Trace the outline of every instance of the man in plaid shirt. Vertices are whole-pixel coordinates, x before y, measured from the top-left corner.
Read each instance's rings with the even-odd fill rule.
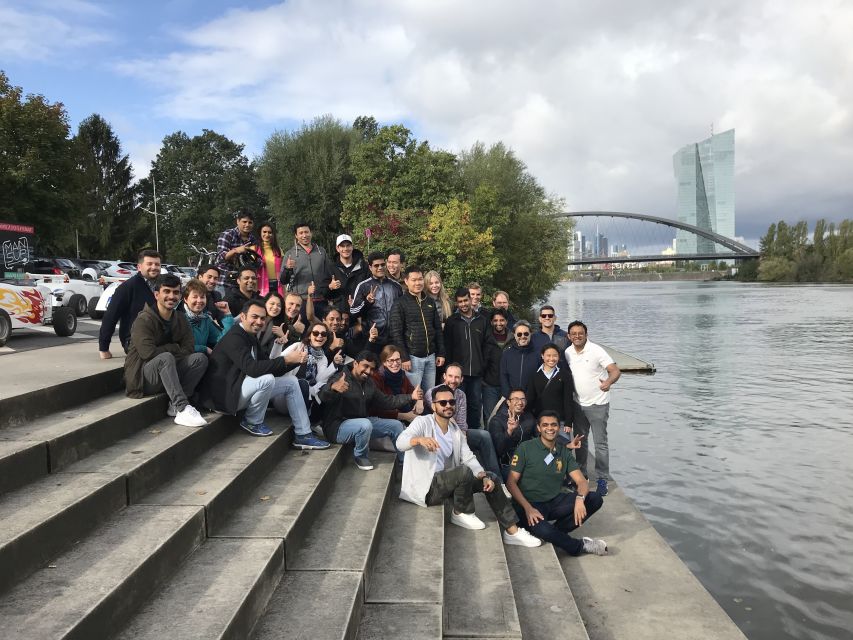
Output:
[[[236,272],[236,267],[230,261],[239,254],[244,252],[252,246],[261,246],[257,237],[253,232],[254,222],[254,215],[247,209],[243,208],[234,213],[236,226],[221,233],[217,242],[216,265],[220,272],[218,280],[218,289],[221,295],[225,296],[225,287],[229,280],[228,275]]]

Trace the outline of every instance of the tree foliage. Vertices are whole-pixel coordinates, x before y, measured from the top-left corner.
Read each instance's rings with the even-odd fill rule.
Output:
[[[760,242],[762,256],[757,274],[758,279],[764,281],[793,281],[800,282],[845,281],[853,280],[853,220],[844,220],[836,227],[835,223],[827,224],[823,218],[816,222],[810,243],[807,222],[801,221],[792,226],[783,221],[772,224]],[[743,274],[743,280],[749,274]]]
[[[191,243],[212,249],[220,232],[233,225],[232,212],[244,207],[253,211],[257,217],[266,214],[266,200],[257,187],[253,167],[243,153],[244,147],[213,131],[204,129],[202,134],[191,137],[180,131],[165,137],[160,151],[154,161],[148,178],[141,181],[142,207],[153,211],[154,205],[153,194],[156,181],[157,211],[165,216],[159,219],[160,249],[169,261],[183,263],[196,255],[187,247]],[[151,246],[155,244],[153,217],[149,222]]]
[[[331,248],[340,225],[342,203],[348,186],[353,183],[350,167],[350,151],[359,135],[354,129],[327,115],[320,117],[292,132],[276,132],[266,142],[257,166],[259,187],[269,198],[271,213],[279,228],[288,232],[296,221],[307,221],[314,231],[315,239]]]
[[[122,153],[121,145],[110,125],[99,114],[94,114],[81,122],[74,140],[74,147],[80,179],[80,191],[79,210],[81,220],[80,231],[81,255],[94,257],[103,256],[132,256],[144,237],[146,220],[140,219],[141,212],[136,210],[132,167],[128,156]]]
[[[29,224],[35,227],[39,250],[44,253],[72,253],[77,219],[77,173],[74,166],[68,118],[62,103],[50,103],[41,95],[23,95],[21,87],[12,86],[4,72],[0,71],[0,220]]]

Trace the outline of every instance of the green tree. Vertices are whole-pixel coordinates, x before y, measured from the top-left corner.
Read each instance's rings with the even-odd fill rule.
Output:
[[[749,282],[753,282],[757,280],[758,277],[759,259],[751,259],[749,260],[744,260],[739,263],[736,279],[740,281]]]
[[[145,232],[144,223],[140,216],[145,214],[136,210],[132,168],[128,156],[122,153],[121,146],[109,123],[97,114],[93,114],[80,123],[74,142],[80,176],[80,211],[82,215],[80,229],[81,254],[89,256],[129,256],[134,254]]]
[[[350,172],[350,150],[359,135],[356,131],[328,115],[317,118],[294,132],[276,132],[266,141],[262,155],[258,162],[258,184],[269,199],[271,212],[280,229],[279,238],[285,244],[294,223],[304,221],[310,224],[317,241],[331,247],[340,228],[342,204],[347,188],[354,181]]]
[[[252,210],[258,217],[266,214],[266,200],[257,187],[253,167],[243,153],[244,147],[213,131],[204,129],[202,134],[192,137],[181,131],[165,136],[161,149],[154,161],[148,178],[141,182],[142,206],[153,211],[153,186],[152,181],[156,181],[157,212],[165,214],[159,225],[160,248],[169,261],[183,263],[196,255],[187,247],[191,243],[213,249],[217,238],[223,230],[233,225],[231,213],[242,207]],[[151,245],[154,245],[153,220],[149,220]]]
[[[765,235],[761,238],[759,247],[761,254],[765,257],[773,257],[776,253],[776,224],[772,222]]]
[[[819,219],[815,224],[813,235],[813,244],[814,253],[822,260],[826,253],[826,242],[825,238],[826,234],[826,223],[825,219]]]
[[[779,256],[775,257],[765,258],[760,261],[758,272],[758,279],[761,281],[773,282],[790,281],[794,280],[795,274],[795,263],[787,258]]]
[[[24,98],[21,88],[11,85],[6,74],[0,71],[0,219],[34,226],[39,250],[45,253],[73,254],[78,210],[76,205],[78,173],[75,168],[67,114],[61,102],[50,103],[41,95],[28,95]]]

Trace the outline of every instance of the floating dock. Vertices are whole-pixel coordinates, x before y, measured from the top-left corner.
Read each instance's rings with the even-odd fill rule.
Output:
[[[657,369],[653,363],[647,362],[628,354],[605,345],[601,345],[615,362],[622,372],[654,374]]]

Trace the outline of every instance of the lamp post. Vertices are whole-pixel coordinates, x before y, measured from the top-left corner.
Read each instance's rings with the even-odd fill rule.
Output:
[[[159,240],[158,217],[166,215],[157,212],[156,183],[156,181],[152,175],[154,210],[152,211],[144,207],[139,207],[144,211],[154,216],[155,222],[155,239],[156,249],[159,253]]]

